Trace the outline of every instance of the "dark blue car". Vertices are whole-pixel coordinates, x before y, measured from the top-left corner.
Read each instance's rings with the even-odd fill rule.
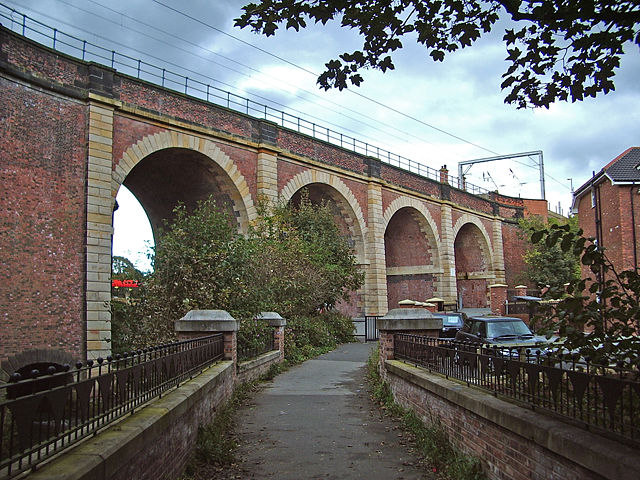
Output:
[[[433,315],[435,317],[442,318],[442,330],[440,334],[440,338],[454,338],[459,330],[463,327],[464,323],[464,314],[457,312],[434,312]]]

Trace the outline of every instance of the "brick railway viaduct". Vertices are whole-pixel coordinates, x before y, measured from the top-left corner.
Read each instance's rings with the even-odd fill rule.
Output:
[[[511,198],[496,194],[474,195],[450,185],[446,170],[442,168],[440,181],[423,177],[345,148],[120,73],[113,69],[64,55],[1,28],[0,37],[0,359],[26,351],[34,352],[33,362],[46,350],[75,358],[103,356],[109,352],[110,324],[112,213],[119,188],[124,185],[134,193],[145,209],[155,232],[179,200],[190,206],[212,194],[234,214],[243,232],[255,217],[258,198],[293,200],[306,188],[312,201],[329,200],[344,233],[348,235],[366,275],[365,285],[343,309],[352,316],[383,314],[405,297],[423,300],[436,295],[468,307],[486,307],[488,285],[497,282],[513,285],[522,267],[523,241],[517,236],[517,220],[529,211],[546,214],[546,201]]]

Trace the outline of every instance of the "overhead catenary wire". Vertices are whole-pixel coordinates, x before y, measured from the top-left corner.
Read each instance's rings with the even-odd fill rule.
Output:
[[[230,89],[238,91],[237,87],[230,84],[202,74],[201,72],[190,69],[178,64],[137,49],[130,46],[69,23],[63,20],[41,12],[36,12],[41,16],[70,27],[76,30],[93,36],[99,39],[110,42],[112,44],[126,49],[169,66],[176,67],[182,71],[190,73]],[[296,113],[307,118],[313,119],[354,134],[361,138],[365,138],[371,141],[376,141],[380,138],[374,138],[365,134],[361,131],[355,131],[344,126],[328,121],[324,118],[317,117],[311,114],[307,111],[301,111],[273,100],[267,97],[248,92],[242,92],[275,106],[281,107],[290,112]],[[135,32],[166,44],[166,42],[140,32],[134,31]],[[173,47],[191,54],[193,53],[175,46]],[[27,7],[22,7],[32,12],[35,12]],[[359,120],[351,119],[364,124],[366,123]],[[236,71],[236,73],[247,76],[241,72]],[[62,0],[57,0],[63,3],[68,3]],[[98,15],[94,15],[99,18],[103,18]],[[376,128],[368,124],[371,128]],[[297,97],[303,100],[305,98]],[[20,2],[12,2],[18,4]]]
[[[256,73],[272,79],[278,83],[282,83],[295,88],[323,102],[339,108],[339,110],[332,110],[315,102],[312,103],[328,110],[333,113],[358,122],[371,128],[377,128],[365,121],[344,114],[341,109],[358,115],[363,118],[370,118],[347,106],[322,97],[316,94],[280,78],[275,77],[267,73],[197,44],[186,39],[178,36],[111,8],[94,0],[86,0],[91,3],[146,27],[172,38],[241,66]],[[134,30],[119,24],[121,28],[129,30],[186,53],[205,61],[213,63],[238,74],[251,79],[250,75],[187,50],[138,30]],[[404,136],[412,138],[431,144],[431,142],[423,138],[384,122],[371,118],[375,122]],[[115,24],[116,22],[64,0],[56,0],[60,3],[66,4],[86,13]],[[284,107],[305,115],[309,116],[308,112],[301,112],[279,103],[271,100],[273,104]],[[358,133],[341,125],[331,124],[353,133]],[[295,97],[305,101],[311,101],[307,98],[294,93]],[[208,80],[216,80],[205,75]],[[282,91],[276,84],[273,88],[278,88]],[[139,53],[145,53],[135,50]],[[258,97],[267,100],[263,97]]]
[[[345,114],[341,110],[348,111],[367,119],[394,131],[404,137],[411,138],[433,145],[430,141],[411,133],[380,121],[375,118],[366,116],[359,112],[346,106],[321,97],[314,93],[249,66],[194,43],[127,15],[92,0],[87,0],[100,7],[104,8],[120,16],[131,20],[211,54],[218,56],[257,73],[268,77],[280,83],[286,84],[318,99],[339,108],[339,110],[333,110],[326,106],[310,100],[298,94],[291,94],[296,98],[311,103],[332,113],[379,131],[379,127],[372,125],[366,121]],[[237,87],[230,84],[161,58],[98,34],[42,12],[38,12],[15,1],[11,2],[23,8],[76,30],[93,36],[165,64],[196,75],[209,81],[217,83],[225,87],[238,91]],[[254,77],[231,67],[212,60],[148,34],[125,26],[96,13],[63,0],[55,0],[66,5],[127,30],[158,42],[207,62],[214,64],[250,79]],[[313,115],[307,111],[301,111],[258,94],[242,90],[243,94],[249,95],[307,118],[319,121],[374,142],[380,140],[364,133]],[[276,89],[283,90],[277,86],[272,86]],[[387,136],[391,134],[382,130]]]
[[[317,77],[316,73],[292,62],[282,57],[250,43],[246,41],[198,19],[158,0],[151,0],[155,3],[174,12],[199,23],[237,41],[256,49],[261,52],[277,59]],[[460,137],[452,133],[437,127],[405,113],[381,102],[361,94],[352,90],[347,91],[351,93],[413,121],[449,136],[459,141],[492,153],[496,153],[494,151]],[[193,70],[187,69],[182,66],[144,52],[134,49],[129,46],[107,39],[113,43],[123,46],[128,49],[141,53],[149,57],[177,67],[188,72],[200,75],[202,74]],[[179,37],[173,36],[173,38],[179,38],[186,43],[217,55],[243,67],[264,75],[269,76],[269,75],[251,67],[218,54]],[[263,96],[251,93],[255,97],[286,108],[312,118],[318,118],[311,115],[307,111],[303,112],[296,110]],[[208,61],[228,69],[240,75],[248,76],[248,75],[227,65],[221,64],[210,59],[204,59]],[[165,41],[121,25],[121,27],[151,38],[155,41],[162,42],[167,45]],[[545,172],[545,176],[564,188],[568,188],[565,184]],[[93,3],[125,17],[130,18],[123,14],[92,0],[89,0]],[[94,30],[90,32],[75,25],[71,25],[75,28],[81,31],[87,32],[100,38],[106,39],[107,38],[97,35]],[[237,88],[229,84],[209,77],[205,77],[215,82],[230,88]],[[204,58],[183,48],[173,45],[171,46],[185,52],[200,58]],[[410,136],[426,142],[431,143],[406,131],[400,132],[405,136]],[[138,22],[164,34],[168,33],[140,21]],[[375,119],[372,120],[394,130],[400,131],[394,127],[378,121]],[[531,165],[513,160],[515,163],[532,168],[536,168]],[[353,120],[353,118],[345,115],[339,111],[332,111],[332,113],[337,113]],[[79,8],[85,12],[103,18],[92,12],[73,6]],[[352,132],[354,131],[340,125],[339,128]],[[370,138],[359,131],[357,134],[366,138]],[[306,101],[310,101],[309,100],[295,94],[296,97]],[[327,122],[325,119],[321,119],[330,125],[339,126],[334,123]],[[62,4],[72,5],[63,0],[59,0]],[[69,25],[68,23],[58,19],[55,20],[64,24]],[[301,88],[300,90],[312,95],[317,96]],[[54,18],[43,13],[39,13],[49,18]],[[329,100],[321,99],[324,101],[335,104]],[[370,127],[372,126],[363,122],[359,122]],[[345,109],[345,105],[340,105],[341,109]],[[454,151],[454,155],[459,156]]]
[[[288,64],[304,72],[318,77],[317,73],[299,65],[269,51],[237,37],[208,23],[194,17],[159,0],[152,0],[153,2],[189,19],[242,43],[250,47],[258,50],[267,55],[271,56]],[[500,155],[500,153],[465,139],[455,134],[439,128],[413,116],[392,107],[358,92],[348,89],[347,91],[377,105],[413,121],[467,144],[495,155]],[[556,179],[545,172],[545,177],[549,178],[565,188],[567,188],[565,184]],[[534,168],[530,165],[514,160],[515,163]]]
[[[152,0],[153,2],[189,19],[209,28],[259,51],[275,58],[306,73],[313,75],[317,78],[318,74],[310,70],[269,51],[237,37],[214,26],[179,10],[159,0]],[[499,155],[499,153],[470,141],[452,133],[434,126],[417,118],[374,99],[355,91],[347,89],[347,91],[377,105],[427,127],[465,143],[488,152]]]

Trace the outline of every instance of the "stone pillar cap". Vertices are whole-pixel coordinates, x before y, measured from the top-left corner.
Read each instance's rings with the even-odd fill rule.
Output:
[[[426,302],[444,302],[445,300],[441,298],[437,297],[433,297],[431,298],[426,300]]]
[[[421,308],[397,308],[391,310],[385,315],[381,318],[386,319],[399,319],[397,318],[408,319],[406,318],[414,319],[431,318],[433,317],[432,313]]]
[[[269,326],[279,327],[280,326],[286,326],[286,321],[279,313],[275,312],[262,312],[255,316],[256,320],[262,320],[267,321]]]
[[[385,316],[378,319],[376,323],[379,330],[388,330],[397,331],[408,330],[412,331],[429,330],[440,330],[442,327],[442,319],[433,315],[430,311],[423,308],[399,308],[390,310]]]
[[[436,305],[432,303],[428,302],[414,302],[415,306],[426,307],[435,307]]]
[[[416,305],[416,301],[415,300],[405,299],[398,302],[398,305],[404,305],[402,306],[409,305]]]
[[[191,310],[183,317],[175,322],[175,330],[178,332],[225,332],[238,330],[238,323],[226,310]]]
[[[503,284],[498,283],[498,284],[489,285],[489,288],[508,288],[508,286],[509,285]]]
[[[525,285],[518,285],[513,288],[519,289],[524,288],[529,288]]]

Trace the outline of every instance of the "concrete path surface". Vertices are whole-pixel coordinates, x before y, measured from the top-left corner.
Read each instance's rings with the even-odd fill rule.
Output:
[[[405,435],[395,422],[380,413],[379,408],[371,402],[365,385],[366,361],[373,344],[354,343],[341,346],[337,350],[293,368],[275,378],[246,405],[237,412],[237,436],[241,443],[237,453],[240,460],[235,478],[296,480],[307,479],[351,479],[390,480],[431,478],[430,473],[420,467],[419,460],[411,451]]]

